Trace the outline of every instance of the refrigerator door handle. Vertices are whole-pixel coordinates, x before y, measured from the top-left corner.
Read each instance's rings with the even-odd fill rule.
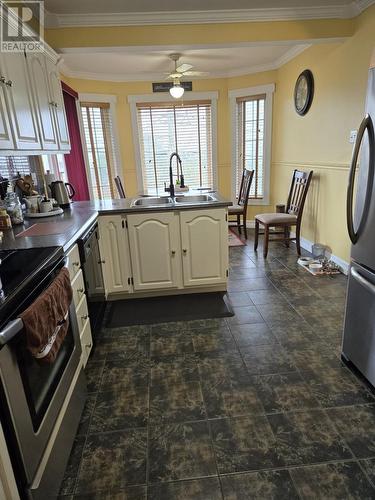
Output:
[[[374,135],[374,127],[370,115],[366,115],[359,128],[356,141],[353,152],[349,175],[349,179],[347,191],[347,227],[350,238],[353,244],[357,242],[359,237],[361,228],[365,220],[367,212],[366,207],[368,204],[372,189],[374,155],[374,144],[375,140]],[[358,159],[360,149],[366,129],[368,133],[369,149],[369,182],[367,187],[365,205],[357,231],[354,230],[353,213],[353,202],[355,178]]]
[[[351,267],[351,276],[369,291],[373,294],[375,295],[375,285],[370,282],[364,277],[353,267]]]

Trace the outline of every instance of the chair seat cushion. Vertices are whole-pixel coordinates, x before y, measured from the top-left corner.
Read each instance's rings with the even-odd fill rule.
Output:
[[[235,214],[240,213],[242,214],[244,210],[244,207],[237,204],[233,204],[233,205],[228,207],[228,213],[231,214]]]
[[[260,214],[255,216],[255,219],[262,223],[267,225],[278,224],[285,224],[289,223],[291,224],[295,224],[297,220],[297,216],[292,214],[282,213],[263,213],[265,214]]]

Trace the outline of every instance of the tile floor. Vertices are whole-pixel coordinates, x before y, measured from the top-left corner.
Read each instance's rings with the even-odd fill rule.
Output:
[[[236,316],[222,320],[204,320],[102,330],[94,356],[90,359],[87,369],[89,396],[61,489],[61,499],[169,500],[264,499],[375,499],[375,399],[365,386],[341,363],[339,355],[346,282],[346,277],[314,277],[298,267],[294,247],[272,246],[267,260],[254,253],[249,239],[248,246],[230,248],[230,268],[229,294]]]

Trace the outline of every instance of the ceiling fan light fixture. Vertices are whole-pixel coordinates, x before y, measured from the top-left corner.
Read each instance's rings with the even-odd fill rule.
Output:
[[[174,83],[172,87],[168,90],[170,94],[173,98],[178,99],[182,97],[184,93],[184,88],[179,84],[181,83]]]

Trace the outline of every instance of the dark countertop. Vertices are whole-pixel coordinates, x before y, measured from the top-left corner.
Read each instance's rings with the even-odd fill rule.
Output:
[[[76,202],[72,203],[71,208],[65,210],[63,214],[56,216],[37,219],[25,219],[24,225],[14,226],[12,230],[4,230],[2,243],[0,245],[0,250],[26,249],[29,248],[62,247],[64,251],[68,250],[76,241],[95,221],[98,215],[140,213],[168,211],[219,208],[223,208],[233,204],[224,198],[218,192],[213,193],[208,193],[213,196],[214,200],[208,202],[185,205],[173,203],[167,206],[162,206],[147,208],[140,206],[131,206],[135,198],[118,199],[90,202],[92,201]],[[63,233],[43,236],[16,236],[21,232],[36,223],[54,223],[60,221],[71,222],[71,224]],[[201,192],[189,192],[190,195],[205,194]]]
[[[62,247],[64,251],[68,250],[76,241],[92,224],[96,220],[98,215],[97,211],[86,202],[77,202],[72,204],[72,208],[65,210],[63,214],[55,216],[38,219],[26,219],[23,225],[14,226],[12,230],[3,230],[3,239],[0,245],[1,250],[54,247]],[[36,223],[57,223],[63,221],[72,223],[63,233],[43,236],[31,236],[33,237],[24,236],[16,237],[19,233]]]

